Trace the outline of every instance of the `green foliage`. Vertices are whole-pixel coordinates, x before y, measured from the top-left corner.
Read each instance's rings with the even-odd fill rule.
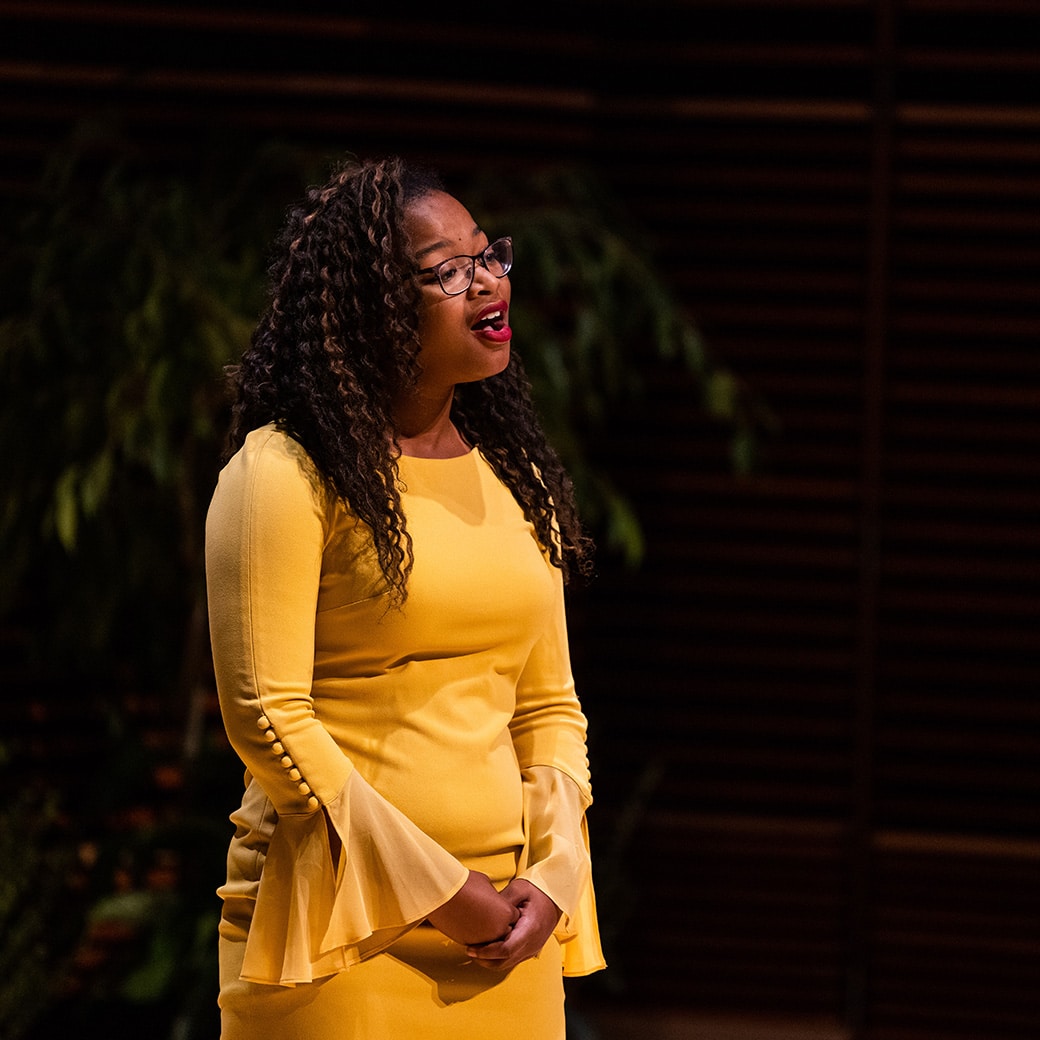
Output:
[[[105,138],[78,140],[50,163],[37,201],[10,218],[2,246],[0,289],[0,446],[6,461],[0,528],[10,573],[0,589],[0,610],[46,610],[48,620],[37,648],[51,663],[67,649],[79,666],[111,656],[113,636],[134,662],[156,665],[155,647],[172,642],[169,629],[198,591],[202,516],[211,489],[225,425],[222,367],[245,345],[262,302],[264,254],[275,223],[261,205],[272,176],[273,153],[236,169],[222,156],[189,177],[145,175],[130,152]]]
[[[143,800],[156,795],[140,782],[168,752],[146,743],[123,697],[126,692],[167,705],[167,726],[200,719],[207,665],[202,554],[203,519],[219,463],[226,421],[223,367],[243,349],[262,305],[267,248],[300,176],[297,157],[274,147],[244,155],[214,149],[191,171],[149,171],[123,142],[103,128],[90,128],[53,158],[35,197],[7,207],[0,229],[0,446],[5,459],[0,510],[0,543],[4,548],[4,579],[0,584],[0,616],[27,675],[59,676],[86,711],[111,721],[97,776],[82,775],[75,830],[98,854],[88,885],[65,893],[63,925],[73,930],[70,942],[89,941],[91,922],[83,917],[92,900],[111,891],[127,852],[125,836],[107,826],[101,788]],[[226,803],[204,807],[221,820],[205,836],[218,855],[201,890],[153,895],[146,945],[120,979],[83,991],[84,1008],[110,1000],[184,1000],[185,972],[198,952],[194,936],[216,913],[214,885],[226,845]],[[0,964],[17,966],[0,989],[1,1034],[29,1028],[49,995],[37,980],[52,977],[61,951],[54,939],[54,897],[32,885],[19,894],[19,917],[4,920]],[[41,837],[18,819],[0,821],[25,842],[24,855],[42,856]],[[176,834],[166,852],[186,863],[201,861]],[[16,761],[5,768],[4,792],[24,781]],[[102,901],[95,914],[118,909]]]

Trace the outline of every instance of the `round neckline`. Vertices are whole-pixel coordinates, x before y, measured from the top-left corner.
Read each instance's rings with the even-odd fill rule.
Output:
[[[463,454],[452,456],[431,456],[409,455],[402,452],[398,457],[399,461],[403,459],[437,463],[448,463],[460,460],[471,458],[478,449],[476,446],[471,446],[468,451]]]

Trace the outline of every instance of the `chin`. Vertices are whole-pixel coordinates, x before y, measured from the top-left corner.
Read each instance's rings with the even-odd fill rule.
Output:
[[[508,366],[510,358],[510,351],[509,344],[505,343],[500,349],[496,350],[486,365],[482,366],[483,372],[470,381],[475,382],[501,374]]]
[[[508,343],[503,346],[503,348],[498,356],[498,362],[494,367],[494,371],[489,374],[496,375],[501,374],[508,366],[510,358],[510,348]]]

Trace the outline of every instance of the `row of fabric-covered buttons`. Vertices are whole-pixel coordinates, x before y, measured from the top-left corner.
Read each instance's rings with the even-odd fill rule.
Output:
[[[263,733],[270,746],[272,753],[279,757],[280,763],[286,770],[290,780],[297,783],[298,790],[303,797],[307,798],[307,808],[313,811],[319,808],[319,801],[312,793],[309,784],[303,779],[299,770],[285,750],[268,718],[262,714],[257,721],[258,727]]]

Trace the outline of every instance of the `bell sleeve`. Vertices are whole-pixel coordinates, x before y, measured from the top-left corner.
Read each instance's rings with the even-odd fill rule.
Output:
[[[218,697],[229,740],[278,816],[266,854],[247,940],[242,976],[249,981],[293,986],[341,970],[385,948],[456,893],[469,875],[466,868],[368,785],[316,716],[311,690],[314,654],[314,626],[323,551],[330,527],[331,505],[309,459],[297,442],[271,428],[254,433],[222,472],[206,520],[206,564],[211,640]],[[335,831],[343,850],[333,864],[329,828]]]

